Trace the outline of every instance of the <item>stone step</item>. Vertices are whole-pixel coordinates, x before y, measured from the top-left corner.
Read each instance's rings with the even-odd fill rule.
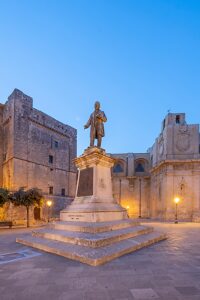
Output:
[[[95,223],[87,222],[66,221],[62,221],[56,222],[51,224],[52,228],[64,230],[73,231],[83,232],[94,233],[106,232],[107,231],[116,230],[140,225],[140,223],[132,219],[126,219],[118,221],[102,222]]]
[[[84,246],[76,245],[71,244],[53,240],[45,239],[37,237],[32,236],[23,238],[17,238],[16,242],[54,254],[56,254],[71,259],[75,260],[94,266],[100,265],[112,260],[125,254],[130,253],[134,251],[150,245],[161,240],[166,239],[166,235],[156,232],[152,232],[147,234],[142,235],[115,243],[114,244],[99,248],[92,248]]]
[[[37,237],[55,240],[68,243],[81,245],[84,246],[88,246],[93,248],[102,247],[114,243],[118,242],[122,240],[134,237],[142,234],[146,234],[152,232],[154,228],[140,225],[139,226],[135,226],[121,229],[117,230],[94,234],[93,233],[77,232],[62,230],[54,229],[50,229],[46,228],[41,230],[35,231],[32,232],[32,235]]]

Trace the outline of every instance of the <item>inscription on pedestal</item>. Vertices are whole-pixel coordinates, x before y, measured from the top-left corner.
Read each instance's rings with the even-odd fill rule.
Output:
[[[93,168],[86,168],[88,169],[80,170],[80,173],[79,182],[77,195],[78,197],[85,196],[89,196],[93,195]]]

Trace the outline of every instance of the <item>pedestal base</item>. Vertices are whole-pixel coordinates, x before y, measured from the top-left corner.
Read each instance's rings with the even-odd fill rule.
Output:
[[[111,170],[114,161],[111,157],[107,156],[103,150],[94,147],[86,150],[82,156],[76,159],[76,164],[79,169],[79,173],[76,196],[72,204],[60,213],[61,222],[55,223],[48,228],[33,232],[31,236],[17,239],[16,241],[24,245],[29,246],[88,264],[94,266],[100,265],[123,255],[134,251],[162,240],[166,238],[165,234],[161,234],[153,231],[153,228],[141,225],[133,220],[128,219],[126,210],[119,205],[113,197],[112,193]]]
[[[123,255],[140,249],[165,239],[167,235],[156,232],[154,232],[152,227],[143,226],[133,220],[128,219],[129,220],[95,223],[79,222],[60,222],[52,224],[51,227],[40,230],[33,231],[31,236],[27,236],[15,239],[18,243],[61,256],[88,264],[92,266],[97,266],[105,263]]]
[[[74,201],[65,209],[61,211],[60,216],[61,221],[71,221],[94,222],[103,222],[127,219],[128,217],[126,209],[122,208],[116,201],[113,197],[112,192],[111,169],[114,163],[114,159],[109,156],[105,154],[105,150],[94,147],[90,147],[85,150],[83,155],[79,157],[75,160],[76,166],[78,167],[79,171],[76,194]]]
[[[85,211],[84,212],[70,211],[64,210],[60,213],[60,217],[61,221],[72,221],[91,222],[105,222],[109,221],[122,220],[127,218],[127,212],[125,211],[93,211],[89,212]]]

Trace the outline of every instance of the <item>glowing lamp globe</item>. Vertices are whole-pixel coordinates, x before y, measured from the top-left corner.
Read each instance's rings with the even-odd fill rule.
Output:
[[[180,198],[179,197],[175,197],[174,200],[175,203],[178,204],[180,200]]]
[[[52,203],[52,201],[50,200],[47,201],[47,206],[50,207],[51,207]]]

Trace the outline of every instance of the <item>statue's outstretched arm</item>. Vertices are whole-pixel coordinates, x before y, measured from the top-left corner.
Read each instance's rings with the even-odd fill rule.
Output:
[[[91,124],[91,116],[88,121],[84,126],[84,129],[87,129]]]

